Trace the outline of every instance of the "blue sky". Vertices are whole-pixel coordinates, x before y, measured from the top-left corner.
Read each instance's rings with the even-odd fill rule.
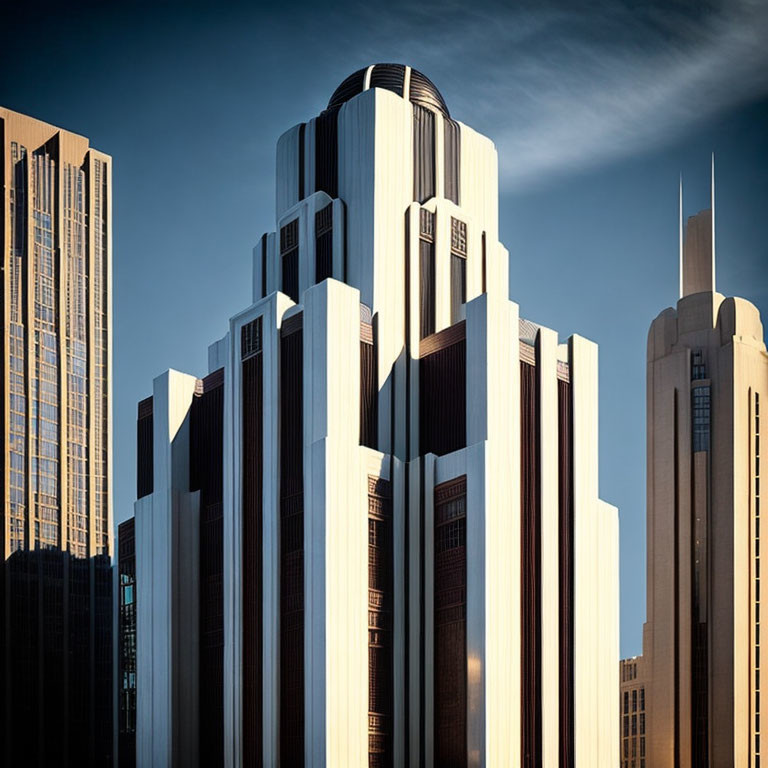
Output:
[[[600,485],[602,497],[621,508],[621,653],[639,654],[645,609],[645,345],[650,321],[677,298],[677,182],[683,172],[686,216],[708,205],[710,151],[717,155],[717,271],[719,291],[751,299],[768,318],[768,243],[761,229],[768,216],[768,8],[761,2],[606,2],[360,4],[259,6],[171,2],[50,6],[31,2],[6,11],[0,58],[0,104],[85,135],[114,158],[114,295],[115,519],[131,515],[135,486],[135,414],[137,401],[150,393],[151,379],[169,366],[202,376],[206,371],[206,345],[223,334],[229,317],[250,302],[250,252],[261,233],[274,228],[274,148],[280,133],[320,112],[338,83],[356,68],[379,61],[400,61],[424,71],[442,91],[453,116],[491,137],[499,149],[501,173],[500,233],[510,252],[510,295],[527,318],[559,330],[562,339],[577,331],[600,344]]]

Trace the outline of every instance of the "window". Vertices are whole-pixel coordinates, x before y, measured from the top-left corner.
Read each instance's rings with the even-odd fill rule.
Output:
[[[626,690],[624,693],[624,702],[623,711],[626,715],[629,711],[629,694]]]
[[[434,333],[435,327],[435,261],[434,240],[435,214],[423,209],[420,213],[419,261],[420,331],[420,338],[424,338]]]
[[[451,325],[461,320],[461,307],[466,301],[466,272],[467,250],[467,224],[452,217],[451,222]]]
[[[315,238],[316,248],[315,281],[318,283],[333,276],[333,220],[332,203],[322,208],[315,213]]]
[[[637,698],[637,691],[636,689],[632,691],[632,711],[635,712],[637,711],[637,705],[638,701]]]
[[[693,452],[708,451],[710,446],[710,386],[697,386],[692,391],[693,428],[692,432]]]
[[[467,748],[466,737],[466,674],[466,577],[467,573],[466,554],[466,477],[461,477],[434,487],[434,628],[435,712],[434,717],[435,765],[457,765],[466,763]]]
[[[704,364],[702,350],[697,350],[693,352],[692,359],[692,369],[691,376],[692,380],[706,379],[706,368]]]
[[[420,343],[419,376],[419,442],[421,454],[432,453],[441,456],[466,446],[466,354],[465,323],[461,322],[431,336]]]
[[[256,353],[261,352],[262,319],[259,317],[243,326],[241,332],[241,358],[244,360]]]
[[[299,249],[298,245],[299,229],[299,219],[295,219],[281,228],[280,235],[280,247],[282,266],[282,274],[283,292],[291,298],[297,304],[299,300]]]
[[[448,118],[444,118],[444,175],[445,185],[444,196],[458,205],[460,190],[460,133],[459,124]]]
[[[415,201],[422,203],[435,196],[435,114],[429,109],[414,105],[413,110],[414,196]]]

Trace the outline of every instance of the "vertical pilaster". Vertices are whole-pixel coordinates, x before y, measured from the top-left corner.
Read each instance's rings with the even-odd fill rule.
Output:
[[[421,766],[423,762],[423,744],[425,739],[431,739],[431,729],[426,726],[423,714],[424,710],[422,677],[424,665],[423,652],[425,647],[423,618],[426,608],[423,604],[424,564],[423,560],[424,518],[422,489],[428,469],[422,466],[429,457],[429,478],[433,478],[434,456],[416,459],[408,464],[408,481],[405,489],[407,510],[408,549],[406,555],[408,562],[407,606],[408,618],[407,653],[408,661],[408,687],[406,693],[408,700],[408,741],[406,745],[410,766]],[[434,483],[430,482],[429,489]],[[431,742],[429,749],[431,755]]]
[[[170,370],[155,380],[153,390],[153,493],[135,503],[137,554],[137,591],[141,596],[137,603],[137,764],[153,768],[197,765],[198,693],[198,616],[199,494],[189,494],[189,411],[196,384],[196,378]]]
[[[406,509],[405,467],[400,460],[393,458],[391,479],[393,492],[393,612],[394,624],[393,647],[393,684],[394,695],[393,710],[394,720],[393,761],[394,765],[404,765],[407,748],[405,740],[406,724],[406,700],[407,696],[405,668],[405,656],[408,651],[408,641],[405,631],[405,624],[407,609],[407,597],[405,577],[407,553],[405,549]]]
[[[451,214],[440,203],[426,206],[435,212],[435,241],[434,245],[435,269],[435,331],[438,332],[451,325]],[[442,163],[437,161],[437,167],[442,167]],[[436,154],[438,160],[442,156],[437,154],[437,147]]]
[[[620,688],[619,680],[619,515],[616,507],[599,500],[597,509],[596,554],[595,558],[598,566],[596,598],[598,605],[596,640],[596,655],[598,663],[597,691],[598,707],[593,714],[599,739],[599,745],[595,765],[609,767],[618,765],[620,761],[619,727],[620,721],[619,710],[616,704],[616,695]]]
[[[539,390],[539,429],[540,463],[539,480],[541,541],[540,554],[541,666],[542,761],[544,766],[557,766],[559,759],[559,665],[553,662],[559,655],[559,558],[558,433],[557,333],[544,327],[538,330],[536,350],[537,383]]]
[[[466,307],[467,389],[467,525],[467,649],[469,670],[468,681],[468,748],[470,765],[513,765],[520,761],[520,494],[520,389],[518,323],[518,306],[483,293]],[[475,444],[484,444],[477,456],[472,451]]]
[[[420,336],[420,260],[419,251],[420,229],[420,206],[413,202],[406,213],[407,223],[406,259],[408,264],[407,279],[405,283],[406,301],[406,315],[407,321],[405,330],[406,368],[405,382],[403,386],[405,404],[401,407],[404,412],[403,420],[405,428],[404,455],[408,462],[419,455],[419,369],[418,365]]]
[[[283,314],[293,305],[283,293],[270,297],[263,311],[262,353],[263,363],[263,505],[262,509],[263,577],[263,674],[263,753],[265,766],[279,764],[280,662],[280,529],[279,482],[280,475],[279,454],[279,352],[280,330]]]
[[[103,417],[106,421],[106,446],[107,457],[106,475],[107,491],[105,501],[107,508],[107,545],[106,554],[111,556],[113,552],[113,524],[114,520],[113,507],[113,472],[114,464],[113,441],[113,415],[114,411],[112,382],[113,378],[113,321],[112,258],[113,248],[112,219],[112,159],[103,155],[104,171],[107,175],[106,194],[106,201],[102,200],[102,207],[106,206],[106,252],[104,256],[103,281],[106,287],[106,341],[107,345],[106,366],[106,402]]]
[[[367,535],[367,486],[360,468],[359,429],[359,380],[348,372],[359,370],[359,291],[334,281],[327,281],[308,290],[304,297],[304,434],[305,497],[304,534],[305,574],[305,762],[307,768],[324,768],[337,765],[364,766],[368,761],[367,612],[368,590]]]
[[[574,746],[576,765],[599,765],[599,722],[595,715],[599,706],[596,682],[598,675],[597,643],[596,634],[598,627],[597,595],[600,588],[598,580],[597,524],[598,434],[597,389],[597,348],[595,344],[574,334],[569,341],[572,401],[573,455],[574,619]]]

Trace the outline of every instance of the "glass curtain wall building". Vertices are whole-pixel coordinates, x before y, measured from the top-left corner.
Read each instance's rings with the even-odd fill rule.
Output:
[[[0,139],[4,195],[0,240],[3,249],[2,418],[4,422],[2,537],[3,562],[0,613],[2,620],[2,757],[8,765],[108,765],[111,758],[112,653],[110,383],[111,327],[111,158],[89,147],[88,139],[0,107]]]

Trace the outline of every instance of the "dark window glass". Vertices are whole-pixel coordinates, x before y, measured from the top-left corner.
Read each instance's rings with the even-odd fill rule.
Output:
[[[710,447],[710,386],[700,386],[693,388],[692,393],[693,427],[692,432],[693,451],[708,451]]]
[[[440,456],[466,446],[466,359],[465,326],[463,322],[430,337],[430,349],[422,353],[419,363],[419,387],[420,407],[419,411],[420,451],[422,455],[431,452]]]
[[[329,204],[315,213],[315,223],[316,259],[315,270],[315,281],[318,283],[333,276],[333,221],[332,204]]]
[[[420,338],[425,338],[435,332],[435,261],[434,238],[434,214],[422,209],[421,214],[421,233],[419,243],[420,329]]]
[[[332,198],[338,197],[338,136],[337,125],[338,109],[327,109],[316,118],[315,125],[315,135],[316,139],[315,152],[315,191],[324,191]]]
[[[299,300],[299,250],[298,246],[299,232],[299,221],[295,219],[281,228],[280,237],[280,249],[281,253],[283,292],[291,298],[297,304]]]
[[[451,217],[451,323],[457,323],[461,318],[461,307],[466,301],[466,274],[467,236],[466,223]]]
[[[391,486],[389,482],[379,478],[368,477],[368,513],[369,535],[368,563],[369,587],[368,620],[369,642],[369,766],[392,766],[393,684],[393,649],[392,645],[393,613],[392,579],[393,571],[392,513]]]
[[[444,118],[444,184],[445,188],[444,193],[445,197],[458,205],[460,204],[460,129],[458,123],[448,118]]]
[[[428,109],[413,105],[414,191],[414,200],[421,203],[435,196],[435,122],[434,113]]]
[[[434,488],[434,709],[435,766],[462,766],[467,764],[466,716],[467,708],[466,603],[466,478],[462,477]]]

